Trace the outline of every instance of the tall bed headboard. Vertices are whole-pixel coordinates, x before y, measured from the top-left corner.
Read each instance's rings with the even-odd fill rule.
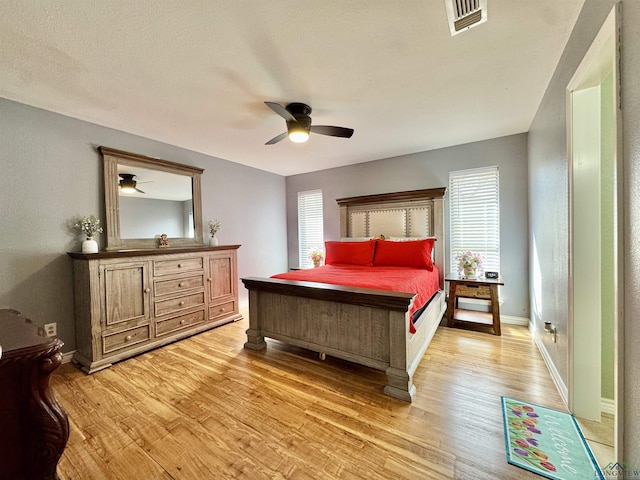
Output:
[[[336,199],[340,209],[340,234],[342,238],[372,238],[382,235],[388,239],[403,239],[433,237],[437,240],[434,245],[434,261],[439,271],[441,288],[444,288],[444,249],[445,245],[444,232],[443,202],[446,191],[445,187]]]

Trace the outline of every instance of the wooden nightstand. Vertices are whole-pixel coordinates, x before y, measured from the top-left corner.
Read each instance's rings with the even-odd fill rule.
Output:
[[[449,294],[447,312],[447,326],[451,327],[455,326],[456,322],[465,322],[478,323],[492,326],[495,335],[501,335],[499,303],[498,298],[498,285],[504,285],[501,277],[497,279],[487,279],[483,277],[472,279],[462,277],[456,274],[450,274],[446,276],[445,280],[449,282]],[[480,312],[458,308],[458,298],[471,298],[484,299],[490,301],[490,312]]]

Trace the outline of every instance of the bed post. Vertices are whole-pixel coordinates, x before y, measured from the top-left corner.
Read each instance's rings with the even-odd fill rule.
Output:
[[[344,205],[339,205],[340,217],[340,234],[341,238],[347,237],[349,236],[348,221],[348,207],[345,203]]]
[[[261,350],[266,348],[266,343],[262,335],[259,314],[258,302],[259,291],[255,290],[249,290],[249,320],[250,328],[246,331],[247,337],[247,341],[244,345],[244,348],[255,350]]]
[[[444,289],[445,259],[444,222],[443,201],[443,196],[434,198],[433,199],[434,208],[433,209],[433,236],[441,240],[434,242],[434,258],[439,271],[439,284],[441,289]]]
[[[406,312],[391,311],[389,317],[389,341],[390,351],[389,366],[386,370],[387,378],[387,384],[384,389],[384,393],[391,396],[407,402],[412,402],[416,392],[416,388],[413,383],[412,374],[408,370],[409,364],[408,353],[408,346],[410,339],[408,313]]]

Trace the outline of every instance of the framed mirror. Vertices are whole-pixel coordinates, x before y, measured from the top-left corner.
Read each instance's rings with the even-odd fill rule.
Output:
[[[101,146],[98,149],[103,156],[104,174],[107,242],[106,250],[152,249],[158,247],[160,235],[166,234],[170,247],[203,246],[203,233],[201,199],[201,176],[204,170],[199,168]]]

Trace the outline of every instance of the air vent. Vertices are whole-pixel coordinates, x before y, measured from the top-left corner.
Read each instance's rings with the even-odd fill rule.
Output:
[[[452,36],[467,30],[482,23],[486,22],[487,18],[487,0],[444,0],[449,22],[450,31]]]

